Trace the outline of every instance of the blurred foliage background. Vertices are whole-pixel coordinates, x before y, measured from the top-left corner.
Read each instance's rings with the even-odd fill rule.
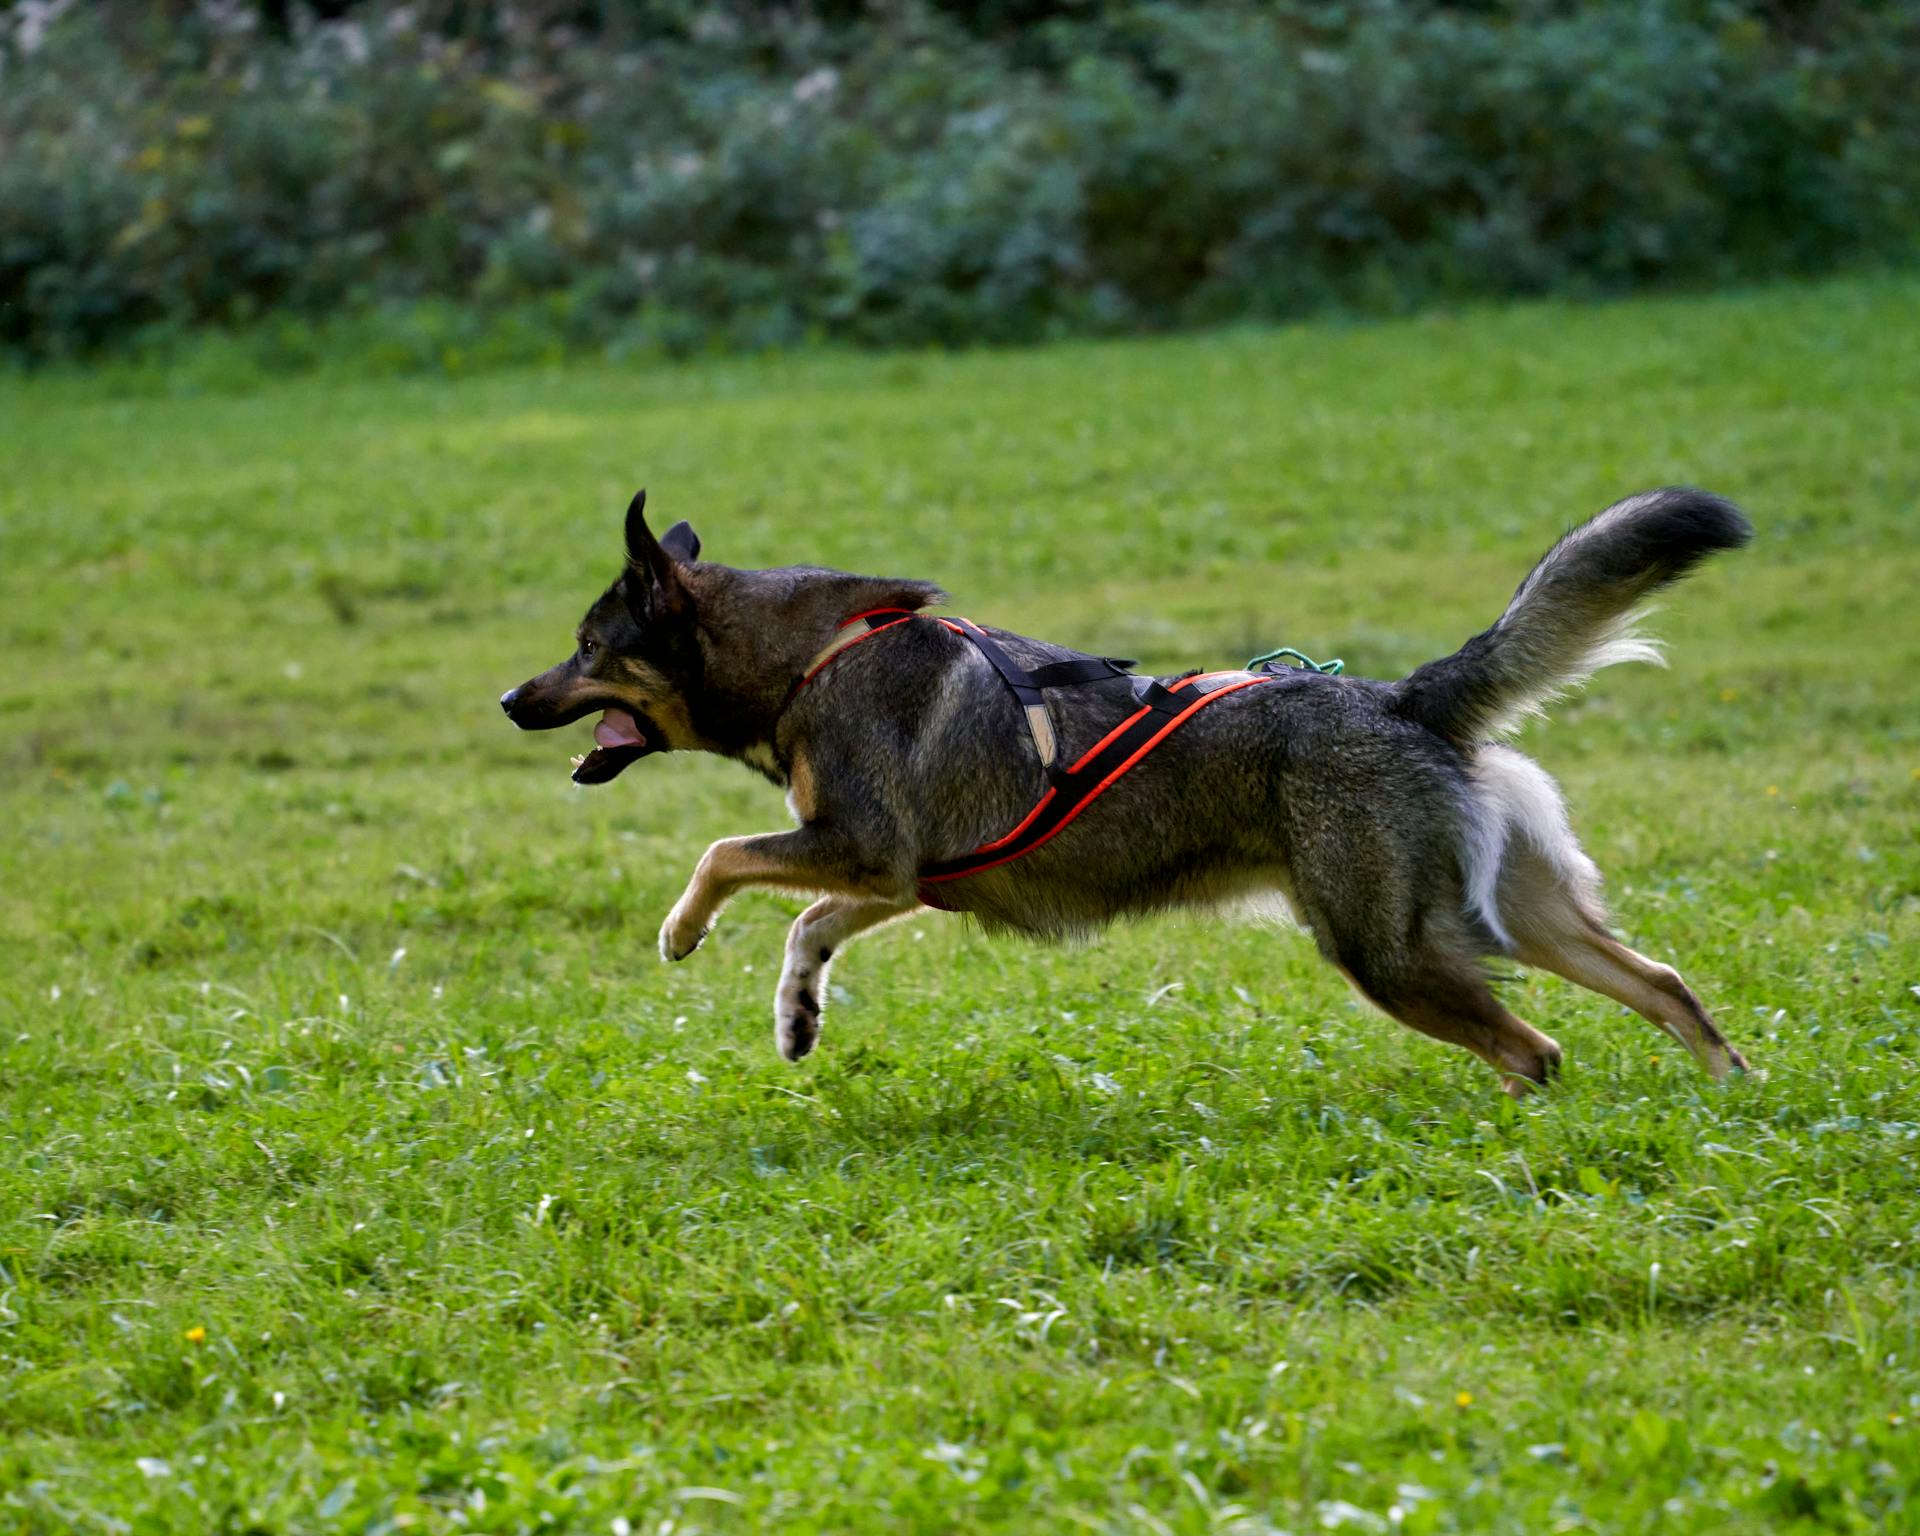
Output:
[[[0,350],[28,362],[116,350],[163,353],[196,327],[235,330],[274,367],[301,368],[343,341],[378,364],[442,369],[570,351],[782,347],[820,338],[886,345],[1025,340],[1347,308],[1378,312],[1466,298],[1722,282],[1905,259],[1920,239],[1920,0],[1291,0],[1151,5],[1134,0],[837,0],[780,8],[723,0],[81,0],[0,0]]]

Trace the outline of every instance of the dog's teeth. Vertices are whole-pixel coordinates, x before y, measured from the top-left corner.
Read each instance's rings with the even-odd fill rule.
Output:
[[[571,758],[571,765],[576,768],[583,764],[586,759],[585,754],[576,755]]]

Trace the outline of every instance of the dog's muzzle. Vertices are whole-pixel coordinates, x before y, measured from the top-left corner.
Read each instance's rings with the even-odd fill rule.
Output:
[[[610,700],[587,700],[556,709],[549,694],[536,687],[537,678],[504,693],[499,700],[502,710],[517,727],[526,730],[548,730],[571,724],[598,709],[604,711],[595,729],[595,747],[573,759],[572,779],[578,784],[593,785],[609,782],[633,762],[665,748],[664,738],[650,719]]]

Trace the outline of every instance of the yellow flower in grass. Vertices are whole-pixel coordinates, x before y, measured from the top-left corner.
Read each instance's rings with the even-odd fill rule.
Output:
[[[204,1342],[207,1336],[207,1331],[205,1327],[197,1325],[185,1330],[184,1337],[188,1342],[196,1344]]]
[[[1456,1394],[1455,1401],[1458,1407],[1464,1409],[1471,1407],[1474,1401],[1474,1396],[1470,1391],[1462,1390]]]

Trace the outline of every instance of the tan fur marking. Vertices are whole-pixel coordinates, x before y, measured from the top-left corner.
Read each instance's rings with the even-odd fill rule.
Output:
[[[833,870],[769,856],[750,846],[759,839],[750,836],[719,840],[710,846],[701,859],[687,887],[664,924],[659,938],[662,955],[669,960],[680,960],[699,946],[721,909],[742,888],[754,886],[864,897],[877,893]]]
[[[1610,998],[1643,1015],[1691,1053],[1712,1078],[1721,1079],[1734,1069],[1747,1070],[1745,1058],[1730,1046],[1696,996],[1674,969],[1636,952],[1612,937],[1605,927],[1603,913],[1565,885],[1563,878],[1537,856],[1512,859],[1501,871],[1500,902],[1512,926],[1515,958],[1525,965],[1546,970]]]
[[[793,754],[789,777],[788,800],[789,806],[796,820],[804,824],[814,819],[818,812],[817,788],[810,760],[802,747],[797,747]]]
[[[1719,1081],[1734,1069],[1747,1070],[1746,1059],[1729,1045],[1678,972],[1603,934],[1569,934],[1566,941],[1549,946],[1523,943],[1516,956],[1522,963],[1537,966],[1611,998],[1647,1018],[1689,1051],[1709,1075]]]
[[[694,882],[723,893],[722,901],[749,884],[853,895],[867,894],[862,886],[829,869],[803,866],[762,856],[748,846],[754,839],[744,837],[719,840],[708,849],[695,873]]]

